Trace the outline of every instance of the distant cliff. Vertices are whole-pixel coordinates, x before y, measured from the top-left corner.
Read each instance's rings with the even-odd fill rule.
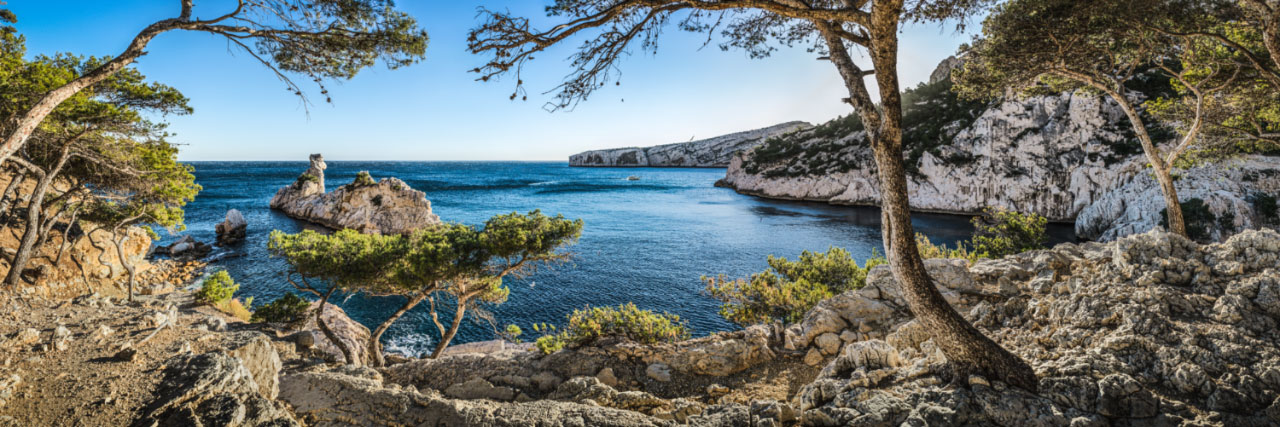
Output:
[[[642,148],[636,147],[589,151],[570,156],[570,166],[591,167],[727,167],[734,154],[754,147],[775,136],[810,128],[811,124],[800,121],[792,121],[764,128],[725,135],[707,139],[682,143],[675,143]]]

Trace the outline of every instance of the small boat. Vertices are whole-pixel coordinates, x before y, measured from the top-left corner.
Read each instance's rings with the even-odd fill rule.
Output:
[[[628,176],[626,179],[630,181],[635,181],[640,180],[640,177],[632,175],[633,176]]]

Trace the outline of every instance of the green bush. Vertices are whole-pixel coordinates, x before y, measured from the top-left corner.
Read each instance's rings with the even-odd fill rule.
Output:
[[[1206,203],[1200,198],[1193,198],[1180,203],[1188,238],[1200,242],[1205,242],[1211,239],[1212,231],[1216,225],[1220,225],[1217,216],[1211,211]],[[1168,228],[1168,214],[1167,209],[1161,209],[1161,227]]]
[[[973,239],[973,250],[982,256],[996,258],[1032,250],[1043,249],[1047,240],[1046,231],[1047,219],[1037,214],[1025,214],[1001,208],[987,207],[982,215],[973,218],[972,222],[975,228]]]
[[[518,326],[514,324],[509,324],[501,334],[499,334],[509,341],[516,343],[520,343],[523,341],[519,338],[523,333],[522,329]]]
[[[798,322],[809,309],[822,300],[846,291],[861,288],[865,283],[867,272],[873,267],[886,261],[881,257],[873,257],[861,268],[847,250],[833,247],[824,253],[803,251],[797,261],[770,256],[768,260],[769,268],[744,279],[729,280],[723,275],[711,278],[703,277],[707,292],[713,297],[723,302],[719,313],[726,319],[741,325],[771,322],[775,320],[790,323]]]
[[[292,323],[300,321],[310,306],[309,302],[293,293],[289,292],[283,296],[261,307],[254,311],[251,320],[255,322],[286,323]]]
[[[1258,192],[1253,195],[1251,200],[1254,210],[1258,212],[1265,221],[1270,222],[1275,222],[1280,220],[1280,207],[1277,202],[1277,197],[1266,193]]]
[[[361,171],[357,173],[356,177],[352,183],[356,186],[364,186],[375,185],[376,183],[369,173],[368,171]]]
[[[231,299],[239,287],[225,270],[219,270],[211,275],[203,281],[201,287],[195,294],[195,299],[197,303],[213,305],[217,305],[225,302]]]
[[[557,333],[555,326],[535,326],[535,331],[545,331],[549,333],[535,340],[535,347],[546,353],[551,353],[567,346],[576,347],[592,343],[605,337],[622,338],[644,344],[654,344],[660,342],[675,342],[690,337],[686,324],[678,316],[664,312],[660,313],[639,309],[632,302],[614,307],[589,307],[575,311],[567,316],[568,324]]]

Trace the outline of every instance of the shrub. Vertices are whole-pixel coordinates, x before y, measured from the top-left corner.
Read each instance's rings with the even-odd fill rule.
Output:
[[[673,342],[686,339],[690,336],[686,324],[678,316],[664,312],[660,313],[639,309],[632,302],[614,307],[589,307],[575,311],[567,316],[568,324],[556,334],[554,326],[535,326],[535,330],[543,330],[550,333],[535,340],[535,347],[546,353],[557,351],[567,345],[574,347],[585,345],[607,337],[622,338],[644,344],[654,344],[660,342]]]
[[[1193,198],[1180,203],[1188,238],[1200,242],[1204,242],[1210,240],[1212,236],[1212,231],[1216,225],[1220,225],[1217,216],[1210,210],[1208,205],[1200,198]],[[1161,210],[1161,227],[1168,228],[1167,208]]]
[[[309,302],[293,293],[289,292],[283,296],[253,311],[251,320],[255,322],[286,323],[292,323],[300,321],[310,306]]]
[[[916,233],[916,242],[918,250],[922,258],[926,259],[941,258],[952,258],[965,259],[972,262],[982,258],[988,258],[987,254],[970,248],[962,243],[958,243],[955,248],[950,248],[943,244],[934,244],[923,233]],[[879,258],[880,263],[888,263],[883,258]]]
[[[865,283],[866,275],[870,268],[886,262],[882,256],[869,259],[864,267],[859,267],[850,254],[844,249],[832,247],[825,253],[804,251],[797,261],[770,256],[768,260],[769,268],[744,279],[729,280],[723,275],[712,278],[703,277],[707,292],[713,297],[723,302],[719,313],[726,319],[741,325],[770,322],[776,320],[788,323],[798,322],[809,309],[822,300],[842,292],[861,288]]]
[[[509,324],[501,334],[503,337],[509,341],[517,343],[521,343],[523,341],[519,338],[523,333],[522,329],[518,326],[514,324]]]
[[[352,183],[356,186],[364,186],[375,185],[376,183],[369,173],[368,171],[361,171],[357,173],[356,177]]]
[[[1260,192],[1253,194],[1251,200],[1254,210],[1267,222],[1275,222],[1280,220],[1280,207],[1278,207],[1277,199],[1275,196]]]
[[[996,258],[1032,250],[1044,248],[1047,239],[1045,230],[1048,219],[1036,214],[1025,214],[1001,208],[987,207],[982,215],[973,218],[972,222],[975,227],[973,239],[974,250],[983,256]]]
[[[200,289],[196,292],[195,297],[196,302],[203,304],[216,305],[230,300],[239,287],[225,270],[219,270],[211,275],[203,281]]]

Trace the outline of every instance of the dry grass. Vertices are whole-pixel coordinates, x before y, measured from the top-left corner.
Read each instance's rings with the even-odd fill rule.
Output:
[[[246,308],[238,298],[231,298],[215,304],[213,306],[222,312],[245,322],[249,322],[252,315],[250,311]]]

